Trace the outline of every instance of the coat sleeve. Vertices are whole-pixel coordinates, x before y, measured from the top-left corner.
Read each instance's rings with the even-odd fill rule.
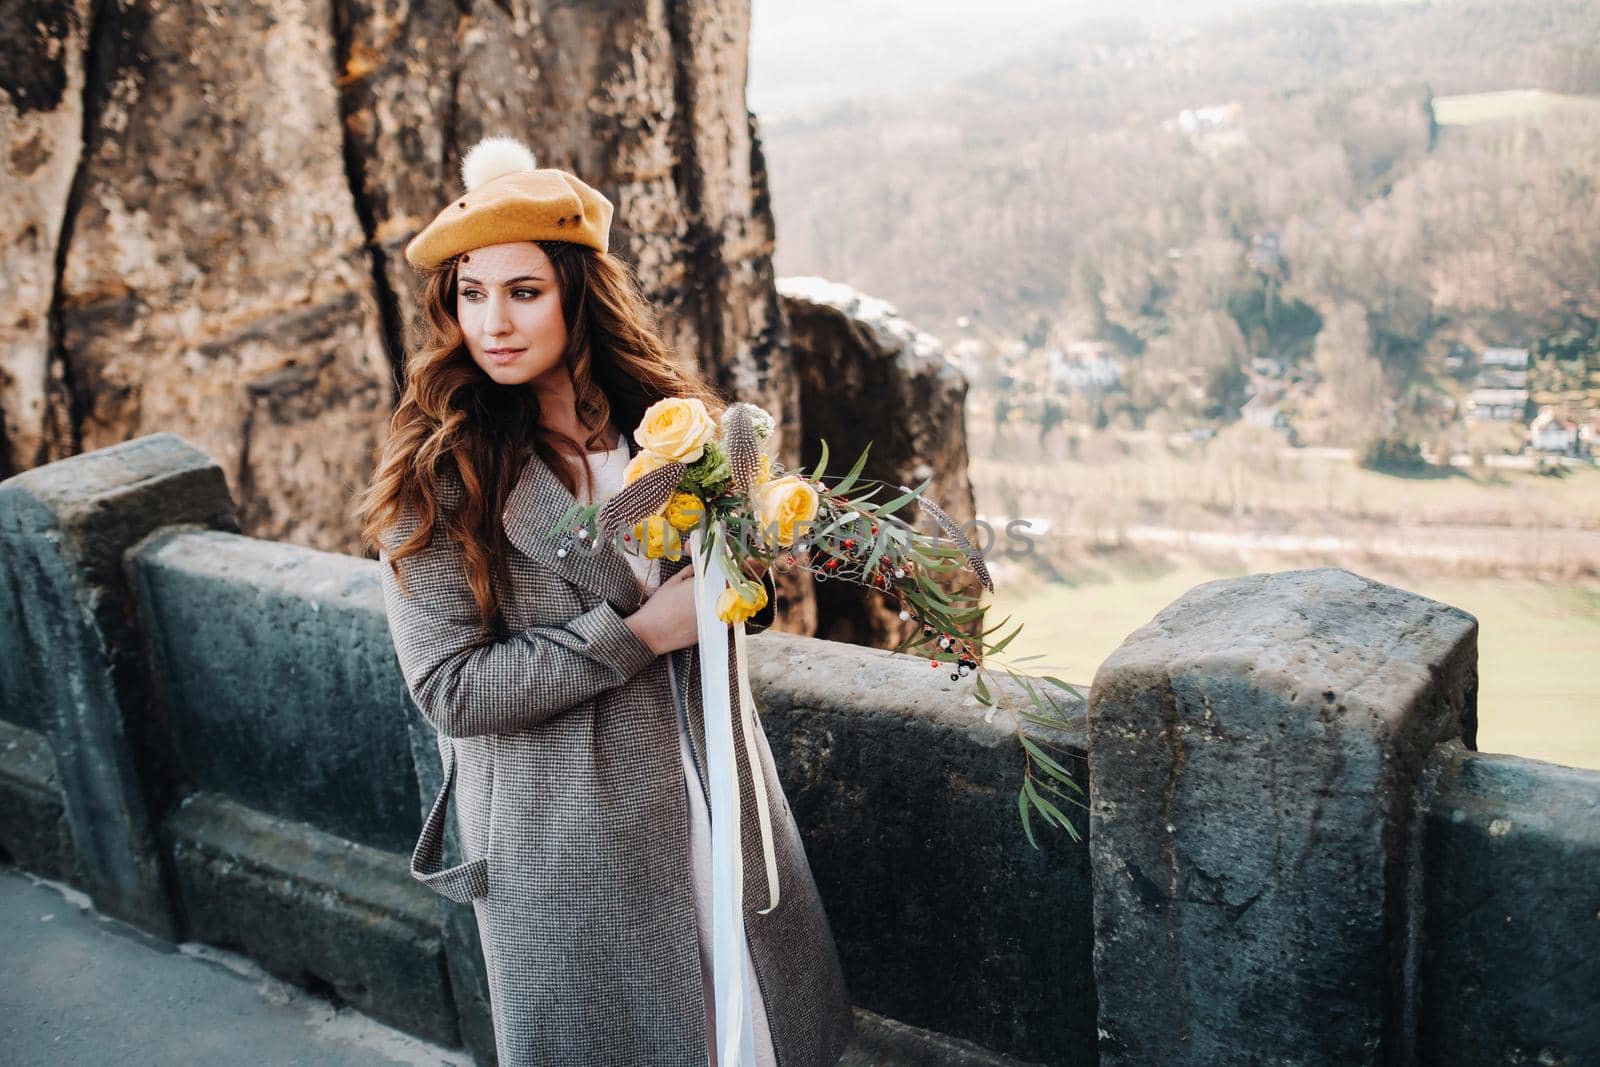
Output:
[[[441,735],[459,737],[510,732],[531,727],[628,681],[657,657],[607,601],[558,624],[534,625],[496,641],[479,635],[477,608],[466,580],[463,550],[440,526],[428,548],[400,561],[408,591],[401,592],[386,552],[380,550],[379,559],[390,632],[404,679],[414,702]],[[385,533],[383,543],[393,546],[410,533]]]

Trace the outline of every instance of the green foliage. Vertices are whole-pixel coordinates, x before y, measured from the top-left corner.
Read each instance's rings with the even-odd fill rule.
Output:
[[[1227,298],[1227,312],[1235,321],[1250,347],[1251,355],[1275,357],[1292,364],[1309,354],[1311,344],[1322,325],[1322,318],[1311,305],[1300,299],[1283,295],[1281,284],[1258,273],[1249,283],[1234,290]]]
[[[719,442],[713,440],[706,443],[702,457],[687,468],[682,484],[683,488],[693,491],[709,492],[730,482],[732,475],[726,454]]]
[[[1361,448],[1357,456],[1357,464],[1362,468],[1387,473],[1418,473],[1426,470],[1429,466],[1423,457],[1420,446],[1399,433],[1391,433],[1369,439]]]
[[[1531,347],[1531,355],[1535,362],[1547,359],[1565,362],[1586,362],[1600,369],[1600,319],[1576,318],[1561,332],[1537,338]]]
[[[1102,397],[1096,401],[1093,420],[1093,428],[1097,430],[1102,430],[1107,428],[1110,422],[1110,418],[1105,401]]]
[[[1232,363],[1213,369],[1208,376],[1206,388],[1206,407],[1204,413],[1207,418],[1232,420],[1238,416],[1240,409],[1248,398],[1249,379],[1241,367]]]
[[[1041,405],[1038,421],[1040,442],[1044,441],[1052,430],[1066,421],[1066,409],[1056,401],[1047,397]]]
[[[1535,2],[1510,5],[1323,5],[1199,23],[1186,44],[1131,26],[1110,41],[1082,32],[942,90],[856,108],[839,120],[779,121],[764,127],[780,233],[779,272],[847,277],[935,335],[1106,341],[1144,378],[1107,408],[1106,424],[1137,426],[1158,409],[1180,416],[1231,408],[1229,381],[1184,377],[1190,366],[1211,375],[1224,359],[1184,360],[1222,312],[1237,326],[1247,374],[1252,356],[1280,361],[1305,400],[1318,384],[1305,362],[1341,307],[1359,308],[1366,320],[1365,345],[1344,345],[1339,403],[1286,405],[1286,410],[1338,413],[1327,443],[1354,444],[1385,425],[1386,408],[1417,384],[1438,383],[1433,400],[1455,400],[1469,383],[1449,381],[1443,366],[1448,341],[1581,345],[1594,334],[1593,309],[1600,306],[1600,102],[1569,99],[1558,107],[1463,125],[1448,118],[1461,95],[1521,87],[1577,93],[1597,68],[1593,16],[1580,4]],[[1182,130],[1175,120],[1185,109],[1236,102],[1217,129]],[[1400,425],[1412,437],[1439,432],[1414,404]],[[907,142],[906,130],[941,131],[937,147]],[[905,208],[885,230],[883,204]],[[1213,356],[1230,345],[1201,339]]]
[[[1041,315],[1036,318],[1031,326],[1022,332],[1021,340],[1033,348],[1043,347],[1048,343],[1051,326],[1049,319]]]

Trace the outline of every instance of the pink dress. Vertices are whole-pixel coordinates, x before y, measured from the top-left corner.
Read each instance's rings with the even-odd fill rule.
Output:
[[[712,902],[709,810],[695,769],[686,725],[679,718],[679,746],[688,803],[691,884],[696,907],[696,918],[704,996],[709,1067],[718,1067],[712,967]],[[586,502],[611,495],[623,486],[623,472],[629,459],[626,442],[619,440],[617,448],[608,453],[588,453],[588,463],[596,497],[592,497],[580,486],[579,501]],[[777,1067],[763,1001],[746,941],[745,950],[745,980],[752,1011],[750,1022],[753,1028],[758,1067]],[[660,585],[659,562],[631,552],[625,557],[639,578],[647,598]]]

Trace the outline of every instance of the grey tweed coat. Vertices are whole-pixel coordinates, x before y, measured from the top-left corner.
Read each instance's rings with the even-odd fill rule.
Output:
[[[701,787],[709,800],[697,646],[657,656],[622,621],[642,604],[644,589],[617,550],[559,556],[545,534],[576,501],[539,456],[526,463],[501,515],[511,547],[510,589],[501,591],[510,637],[488,643],[476,637],[476,607],[465,579],[462,549],[439,529],[429,549],[400,561],[410,595],[401,594],[384,551],[379,558],[391,634],[407,689],[436,731],[445,778],[412,857],[412,875],[446,896],[473,904],[483,945],[501,1065],[706,1067],[708,1046],[688,852],[688,812],[676,717],[685,717]],[[743,731],[733,730],[740,775],[745,926],[779,1067],[834,1065],[852,1035],[852,1008],[831,931],[758,714],[755,734],[771,812],[782,901],[770,915],[757,914],[769,897]],[[444,818],[452,782],[463,863],[442,869]],[[409,537],[418,520],[410,512],[381,537],[389,548]],[[460,499],[460,486],[446,483],[442,507]],[[662,560],[663,581],[688,564]],[[771,623],[771,603],[746,631]]]

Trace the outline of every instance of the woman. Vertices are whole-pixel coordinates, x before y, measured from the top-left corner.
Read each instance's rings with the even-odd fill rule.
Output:
[[[435,890],[474,907],[482,941],[501,1065],[716,1065],[710,957],[708,788],[691,560],[645,559],[608,546],[562,553],[546,534],[574,504],[615,492],[645,408],[665,396],[698,397],[715,418],[726,406],[703,379],[672,362],[628,267],[607,251],[612,204],[573,174],[536,167],[531,152],[510,138],[490,138],[462,162],[466,190],[406,246],[407,260],[424,275],[420,295],[424,342],[408,359],[407,380],[378,469],[361,502],[366,541],[378,549],[391,634],[408,691],[437,732],[445,780],[413,855],[412,873]],[[742,819],[747,1002],[745,1062],[793,1067],[834,1064],[851,1036],[852,1014],[835,944],[758,719],[754,759],[734,729],[742,812],[756,811],[751,766],[763,773],[771,805],[781,903],[768,915],[765,862],[755,818]],[[453,782],[462,864],[442,868],[443,818]],[[771,621],[771,595],[751,629]]]

